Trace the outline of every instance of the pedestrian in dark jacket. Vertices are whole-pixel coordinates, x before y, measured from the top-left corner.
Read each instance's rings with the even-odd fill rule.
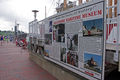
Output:
[[[1,41],[1,47],[3,42],[3,37],[2,35],[0,39]]]

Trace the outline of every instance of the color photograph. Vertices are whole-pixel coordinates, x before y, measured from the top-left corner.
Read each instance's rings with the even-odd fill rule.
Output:
[[[86,68],[94,71],[100,73],[102,72],[102,56],[100,55],[92,54],[88,53],[84,53],[84,68]]]
[[[73,65],[73,66],[78,67],[78,56],[77,52],[73,52],[69,51],[67,53],[67,63]]]
[[[49,57],[49,50],[45,50],[44,53],[45,56]]]
[[[103,19],[101,18],[99,19],[92,20],[84,21],[83,24],[83,36],[102,36],[103,34]]]

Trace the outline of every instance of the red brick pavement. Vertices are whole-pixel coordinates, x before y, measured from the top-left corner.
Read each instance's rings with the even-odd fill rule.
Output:
[[[54,77],[46,71],[38,66],[33,62],[29,60],[29,55],[27,51],[28,50],[24,50],[19,47],[16,47],[15,44],[11,43],[5,43],[1,46],[0,44],[0,80],[56,80],[56,78]]]

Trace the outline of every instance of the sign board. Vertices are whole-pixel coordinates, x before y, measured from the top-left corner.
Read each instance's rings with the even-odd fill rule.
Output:
[[[104,60],[103,62],[104,46],[103,48],[104,44],[104,0],[97,0],[99,1],[94,1],[89,3],[64,12],[59,14],[53,15],[53,16],[49,18],[48,22],[49,28],[50,30],[48,31],[52,32],[52,43],[51,45],[55,47],[51,47],[47,46],[46,51],[47,52],[48,52],[52,54],[48,57],[46,59],[50,60],[82,76],[90,80],[101,80],[102,78],[103,68]],[[52,48],[54,49],[51,49]]]

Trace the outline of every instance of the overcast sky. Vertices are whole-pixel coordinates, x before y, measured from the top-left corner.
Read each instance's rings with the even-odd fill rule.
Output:
[[[19,24],[20,24],[19,28],[20,32],[21,30],[25,32],[28,32],[28,23],[34,19],[32,11],[33,10],[35,9],[40,11],[39,12],[37,15],[37,19],[40,20],[41,20],[45,18],[45,5],[47,9],[47,17],[56,13],[55,8],[57,6],[56,2],[60,1],[58,0],[0,0],[0,30],[12,30],[13,27],[13,30],[15,25],[15,21]],[[64,0],[60,0],[61,3]],[[75,0],[69,0],[72,1],[77,1]]]

